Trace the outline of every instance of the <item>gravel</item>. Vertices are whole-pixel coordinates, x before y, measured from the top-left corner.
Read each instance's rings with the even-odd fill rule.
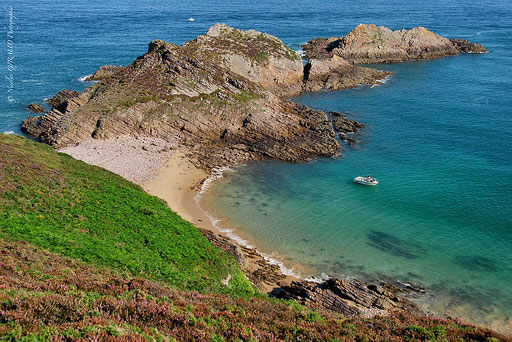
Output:
[[[70,146],[57,150],[84,162],[104,168],[119,175],[128,180],[140,185],[152,179],[157,175],[160,168],[166,164],[176,148],[176,144],[162,139],[151,137],[141,137],[121,136],[112,139],[104,140],[90,138]]]

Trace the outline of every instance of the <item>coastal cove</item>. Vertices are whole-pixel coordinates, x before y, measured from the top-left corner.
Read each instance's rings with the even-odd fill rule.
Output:
[[[189,224],[204,242],[228,253],[244,284],[281,298],[294,299],[311,309],[360,318],[391,314],[432,315],[459,319],[512,336],[512,207],[512,146],[508,143],[512,125],[512,62],[512,8],[504,1],[467,5],[452,1],[423,4],[349,3],[326,2],[319,8],[305,1],[274,4],[221,1],[216,9],[204,1],[164,5],[142,0],[138,13],[121,1],[107,5],[74,3],[59,6],[40,3],[13,6],[21,31],[14,33],[14,76],[9,95],[16,101],[0,102],[0,133],[28,134],[75,158],[106,169],[134,183],[134,188],[164,200],[174,212],[200,230],[211,245]],[[305,279],[317,282],[331,278],[322,284],[328,296],[308,302],[306,296],[292,296],[311,284],[302,282],[295,288],[289,283]],[[37,9],[45,19],[59,19],[59,24],[42,33],[40,18],[26,19]],[[370,174],[380,181],[376,188],[353,184],[353,178]],[[229,275],[219,280],[219,286],[230,286],[240,279]],[[341,311],[325,301],[341,299]]]
[[[510,147],[497,137],[503,137],[511,128],[502,111],[508,90],[491,83],[486,87],[474,87],[474,80],[484,76],[486,63],[493,63],[494,56],[488,55],[468,55],[431,61],[377,66],[394,72],[385,85],[328,93],[307,94],[293,99],[298,102],[325,111],[344,111],[355,120],[365,123],[367,127],[361,134],[353,136],[360,141],[351,147],[346,146],[340,159],[318,159],[306,164],[289,164],[277,162],[263,162],[235,168],[213,184],[203,201],[205,207],[214,217],[222,219],[219,225],[237,231],[269,255],[276,254],[288,268],[295,268],[306,276],[354,277],[369,281],[381,280],[416,284],[426,288],[427,294],[420,300],[423,307],[435,312],[462,317],[476,323],[510,331],[512,274],[510,229],[511,205],[510,186],[493,186],[493,179],[510,179]],[[351,183],[354,176],[368,174],[377,177],[380,183],[376,188],[365,188]],[[474,70],[471,76],[460,72],[468,69]],[[451,91],[446,85],[458,84]],[[486,121],[479,119],[485,111]]]

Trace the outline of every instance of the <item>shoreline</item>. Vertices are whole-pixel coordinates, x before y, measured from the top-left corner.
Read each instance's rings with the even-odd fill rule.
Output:
[[[200,207],[198,203],[202,191],[205,191],[204,185],[219,177],[214,174],[216,169],[209,172],[196,166],[189,158],[184,151],[177,148],[175,143],[156,138],[148,137],[121,136],[103,140],[90,138],[58,150],[86,163],[104,168],[142,187],[144,191],[165,201],[172,210],[199,229],[208,240],[216,247],[233,255],[246,276],[261,292],[268,293],[277,287],[302,279],[283,271],[281,263],[265,255],[252,246],[244,244],[229,236],[213,223],[207,212]]]
[[[212,220],[218,218],[212,218],[198,203],[199,199],[213,181],[222,177],[221,172],[227,169],[213,169],[210,173],[196,166],[187,156],[185,152],[178,149],[170,149],[162,152],[160,141],[150,138],[138,138],[125,136],[120,138],[104,140],[92,139],[86,139],[75,145],[58,150],[90,164],[97,165],[115,173],[139,185],[149,194],[160,198],[166,202],[172,210],[199,229],[212,245],[234,256],[246,277],[263,293],[269,293],[276,289],[288,286],[294,281],[320,282],[325,279],[305,278],[283,272],[281,261],[274,259],[252,246],[243,243],[244,236],[235,235],[238,239],[229,236],[231,232],[218,227]],[[502,332],[502,327],[493,324],[485,325]],[[127,157],[137,155],[135,159],[127,163]],[[156,163],[147,165],[148,159]],[[146,152],[147,156],[141,156],[142,151]]]
[[[195,166],[183,152],[176,152],[160,169],[157,175],[152,179],[140,185],[148,193],[158,197],[165,201],[173,211],[202,231],[206,238],[215,246],[235,256],[244,273],[255,286],[261,291],[267,293],[280,286],[289,284],[293,281],[299,281],[304,279],[284,270],[280,261],[275,260],[261,252],[255,247],[239,236],[231,234],[231,230],[223,230],[214,223],[215,218],[211,217],[208,212],[200,206],[199,200],[212,182],[222,177],[222,170],[215,169],[210,173]]]

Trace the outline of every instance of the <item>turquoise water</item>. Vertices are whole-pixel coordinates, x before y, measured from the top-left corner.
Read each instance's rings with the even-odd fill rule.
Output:
[[[353,148],[346,147],[340,159],[319,159],[306,164],[267,162],[238,167],[213,185],[204,202],[214,216],[225,217],[224,227],[242,227],[240,234],[267,253],[283,255],[286,267],[294,267],[308,275],[352,276],[370,280],[378,279],[416,283],[427,288],[433,297],[424,298],[429,309],[489,324],[509,324],[512,311],[512,149],[509,138],[512,127],[511,85],[512,65],[501,65],[501,74],[489,73],[499,61],[496,51],[485,55],[466,55],[432,61],[377,66],[395,72],[384,86],[366,87],[341,92],[309,94],[293,99],[303,104],[326,111],[341,111],[368,126],[357,138],[360,142]],[[351,182],[355,176],[368,174],[377,177],[380,183],[377,187],[364,187]]]
[[[55,1],[5,1],[1,11],[2,46],[0,64],[0,132],[20,133],[19,124],[29,113],[24,109],[30,102],[43,103],[43,99],[65,88],[80,90],[89,85],[79,79],[105,64],[127,65],[147,50],[148,41],[158,38],[178,43],[192,39],[219,21],[243,29],[253,28],[276,35],[294,49],[314,37],[343,35],[362,22],[388,26],[394,29],[423,25],[444,36],[479,41],[492,52],[485,55],[464,55],[432,61],[378,66],[395,72],[384,86],[331,93],[310,94],[294,99],[315,108],[345,112],[368,126],[357,138],[361,141],[353,148],[346,147],[341,159],[322,159],[300,165],[266,162],[238,168],[213,185],[203,202],[214,214],[225,219],[221,224],[237,228],[238,232],[267,253],[281,255],[286,265],[311,275],[326,274],[408,281],[425,286],[434,296],[427,301],[430,308],[471,318],[476,322],[505,324],[512,312],[511,239],[512,226],[511,147],[509,143],[512,123],[512,7],[509,0],[464,2],[435,0],[424,3],[408,1],[307,1],[303,0],[265,1],[180,1]],[[375,188],[356,186],[351,181],[356,175],[375,175],[381,183]],[[14,20],[12,53],[6,46],[10,20]],[[14,70],[9,70],[6,58],[13,57]]]

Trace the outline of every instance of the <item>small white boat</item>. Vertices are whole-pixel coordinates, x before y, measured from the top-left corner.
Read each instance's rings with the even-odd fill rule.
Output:
[[[378,184],[378,182],[376,179],[369,176],[365,177],[359,176],[355,178],[354,177],[354,182],[359,184],[366,185],[371,185],[373,186]]]
[[[188,21],[194,21],[196,20],[192,17],[188,18]]]

